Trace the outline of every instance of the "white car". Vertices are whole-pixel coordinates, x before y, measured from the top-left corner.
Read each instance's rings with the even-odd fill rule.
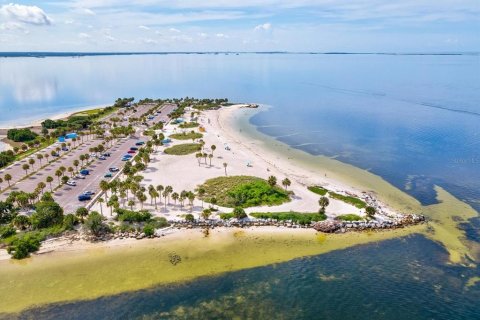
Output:
[[[72,180],[68,180],[66,184],[70,186],[76,186],[76,182]]]
[[[92,153],[91,152],[90,157],[94,158],[98,156],[97,155],[96,153]]]
[[[86,176],[81,174],[78,174],[74,176],[76,177],[74,178],[79,179],[85,179],[86,177]]]

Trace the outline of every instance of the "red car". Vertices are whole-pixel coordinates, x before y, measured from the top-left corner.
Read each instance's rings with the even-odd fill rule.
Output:
[[[137,152],[133,150],[129,150],[128,153],[130,154],[134,154]]]

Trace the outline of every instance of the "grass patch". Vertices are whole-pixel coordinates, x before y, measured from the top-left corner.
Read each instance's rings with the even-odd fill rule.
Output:
[[[192,132],[187,133],[183,133],[171,134],[169,137],[173,139],[181,140],[185,140],[198,139],[202,138],[204,136],[200,133],[197,133],[192,131]]]
[[[264,180],[260,178],[249,176],[231,176],[229,177],[219,177],[207,180],[201,187],[205,190],[204,200],[210,202],[212,198],[216,199],[219,206],[234,208],[235,207],[249,207],[266,205],[270,206],[277,205],[290,201],[288,193],[279,187],[272,187]]]
[[[309,185],[308,190],[319,195],[324,196],[325,196],[328,191],[328,190],[320,186],[310,186]]]
[[[338,221],[339,220],[346,221],[360,221],[364,219],[360,216],[355,214],[346,214],[337,216]]]
[[[344,202],[352,205],[360,209],[365,208],[367,205],[364,201],[355,197],[350,196],[346,196],[330,191],[329,192],[329,196],[332,198],[343,201]]]
[[[310,224],[312,222],[325,220],[327,218],[325,214],[319,213],[310,213],[288,212],[268,212],[264,213],[263,212],[259,213],[252,213],[250,214],[252,217],[264,219],[273,219],[279,221],[285,221],[289,220],[302,225]]]
[[[182,123],[178,126],[181,128],[187,129],[188,128],[194,128],[199,126],[199,123],[195,122],[184,122],[186,123]]]
[[[191,154],[197,152],[201,150],[201,145],[196,143],[188,143],[186,144],[182,144],[173,146],[168,148],[164,150],[165,153],[171,155],[184,155]]]

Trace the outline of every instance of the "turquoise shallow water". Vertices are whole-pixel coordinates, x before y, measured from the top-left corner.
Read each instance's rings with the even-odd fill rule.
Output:
[[[108,103],[121,96],[148,97],[227,97],[234,101],[264,103],[273,107],[254,116],[251,121],[260,131],[294,147],[315,155],[327,155],[375,173],[427,205],[435,202],[434,185],[439,185],[480,211],[480,59],[478,55],[433,56],[337,55],[181,55],[169,55],[24,58],[0,58],[0,126],[14,123],[23,124],[31,120],[84,106]],[[445,252],[437,245],[419,236],[335,252],[327,255],[200,280],[178,287],[162,287],[147,291],[43,309],[40,314],[46,318],[62,315],[83,315],[87,318],[112,317],[116,313],[127,319],[146,315],[154,317],[181,317],[181,305],[185,314],[215,318],[219,310],[237,312],[241,317],[290,318],[328,318],[357,319],[359,314],[375,319],[478,319],[478,285],[466,290],[465,283],[471,275],[480,275],[478,268],[449,267],[445,265]],[[478,218],[463,225],[469,240],[480,242],[480,223]]]

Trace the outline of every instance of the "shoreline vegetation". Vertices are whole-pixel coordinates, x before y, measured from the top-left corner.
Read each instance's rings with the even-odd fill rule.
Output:
[[[0,236],[4,250],[0,250],[0,273],[13,280],[0,285],[3,292],[11,292],[10,297],[0,303],[0,311],[17,312],[36,304],[86,299],[219,273],[284,261],[299,257],[327,252],[359,244],[418,233],[443,244],[449,253],[451,262],[466,264],[475,259],[457,225],[476,214],[475,210],[437,187],[439,204],[423,207],[417,201],[373,174],[331,159],[312,156],[279,143],[251,129],[247,123],[253,109],[264,109],[255,104],[232,105],[225,99],[176,99],[158,100],[146,99],[135,103],[132,97],[117,100],[109,113],[90,119],[97,111],[84,111],[72,117],[93,120],[83,130],[110,122],[109,131],[118,132],[114,115],[107,121],[105,117],[139,105],[149,104],[152,117],[164,103],[176,104],[176,109],[169,114],[170,122],[141,127],[142,118],[131,123],[143,130],[145,145],[141,146],[116,179],[99,181],[100,193],[88,208],[78,208],[76,212],[63,212],[49,192],[40,190],[34,199],[20,192],[0,202]],[[103,286],[92,288],[73,288],[75,281],[101,281]],[[160,265],[171,272],[147,278],[141,269],[156,274]],[[49,289],[43,285],[65,270],[56,285]],[[28,297],[23,297],[21,287],[29,281],[33,283]],[[168,258],[173,252],[183,259],[174,262]],[[31,257],[20,261],[12,261],[8,252],[18,258]],[[58,120],[46,126],[59,125]],[[49,127],[49,132],[61,132]],[[76,277],[81,273],[85,280]]]

